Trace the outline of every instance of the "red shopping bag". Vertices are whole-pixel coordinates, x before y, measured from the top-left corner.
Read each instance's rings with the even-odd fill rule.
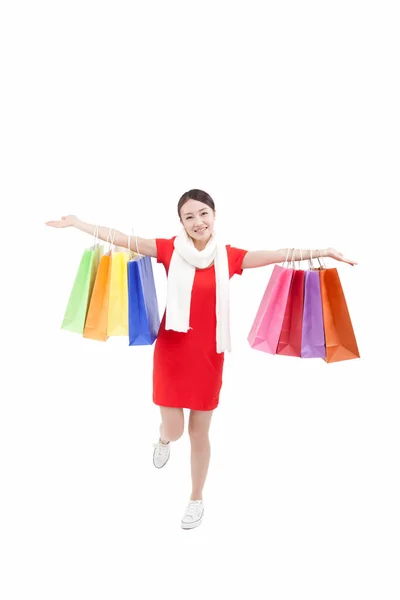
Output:
[[[276,354],[299,357],[301,356],[302,330],[303,305],[304,301],[304,288],[305,272],[301,270],[295,270],[292,278],[281,331],[279,339]]]

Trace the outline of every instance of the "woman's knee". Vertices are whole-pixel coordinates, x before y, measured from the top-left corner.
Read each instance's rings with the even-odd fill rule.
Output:
[[[163,437],[170,441],[175,441],[179,439],[182,435],[184,430],[184,420],[183,409],[171,407],[160,407],[162,416],[162,429]]]
[[[200,444],[209,440],[209,432],[210,424],[212,416],[212,411],[207,411],[202,412],[192,411],[189,420],[188,431],[191,442]]]
[[[192,444],[201,444],[205,442],[209,441],[209,434],[208,429],[192,427],[188,429],[189,436]]]

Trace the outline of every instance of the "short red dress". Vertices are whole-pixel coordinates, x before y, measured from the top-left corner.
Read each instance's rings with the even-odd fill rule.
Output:
[[[189,325],[190,329],[185,333],[165,329],[166,311],[164,312],[154,350],[153,369],[153,401],[156,405],[206,411],[215,409],[218,405],[221,386],[224,360],[224,353],[216,353],[216,286],[214,265],[204,269],[196,269],[192,291]],[[156,239],[157,251],[157,262],[164,265],[167,275],[174,248],[174,237],[170,239]],[[230,279],[234,274],[242,275],[241,265],[247,251],[227,245],[229,272]]]

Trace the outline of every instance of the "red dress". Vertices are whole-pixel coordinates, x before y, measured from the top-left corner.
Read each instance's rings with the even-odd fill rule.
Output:
[[[224,353],[216,353],[216,286],[214,265],[204,269],[196,269],[192,291],[189,326],[189,331],[185,333],[165,329],[166,311],[164,312],[154,350],[153,375],[153,403],[162,406],[186,408],[196,410],[213,410],[218,406],[220,389],[221,390]],[[167,274],[174,249],[174,237],[170,239],[156,239],[157,251],[157,262],[164,264]],[[241,264],[247,251],[227,245],[229,272],[230,279],[234,274],[242,274]]]

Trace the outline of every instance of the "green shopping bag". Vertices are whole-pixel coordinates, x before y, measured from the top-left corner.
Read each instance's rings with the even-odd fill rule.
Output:
[[[93,246],[85,250],[81,259],[69,299],[61,327],[62,329],[82,334],[84,329],[87,312],[94,285],[95,278],[100,260],[103,254],[103,245],[100,245],[97,236],[98,228],[96,227],[94,238],[95,238]]]

